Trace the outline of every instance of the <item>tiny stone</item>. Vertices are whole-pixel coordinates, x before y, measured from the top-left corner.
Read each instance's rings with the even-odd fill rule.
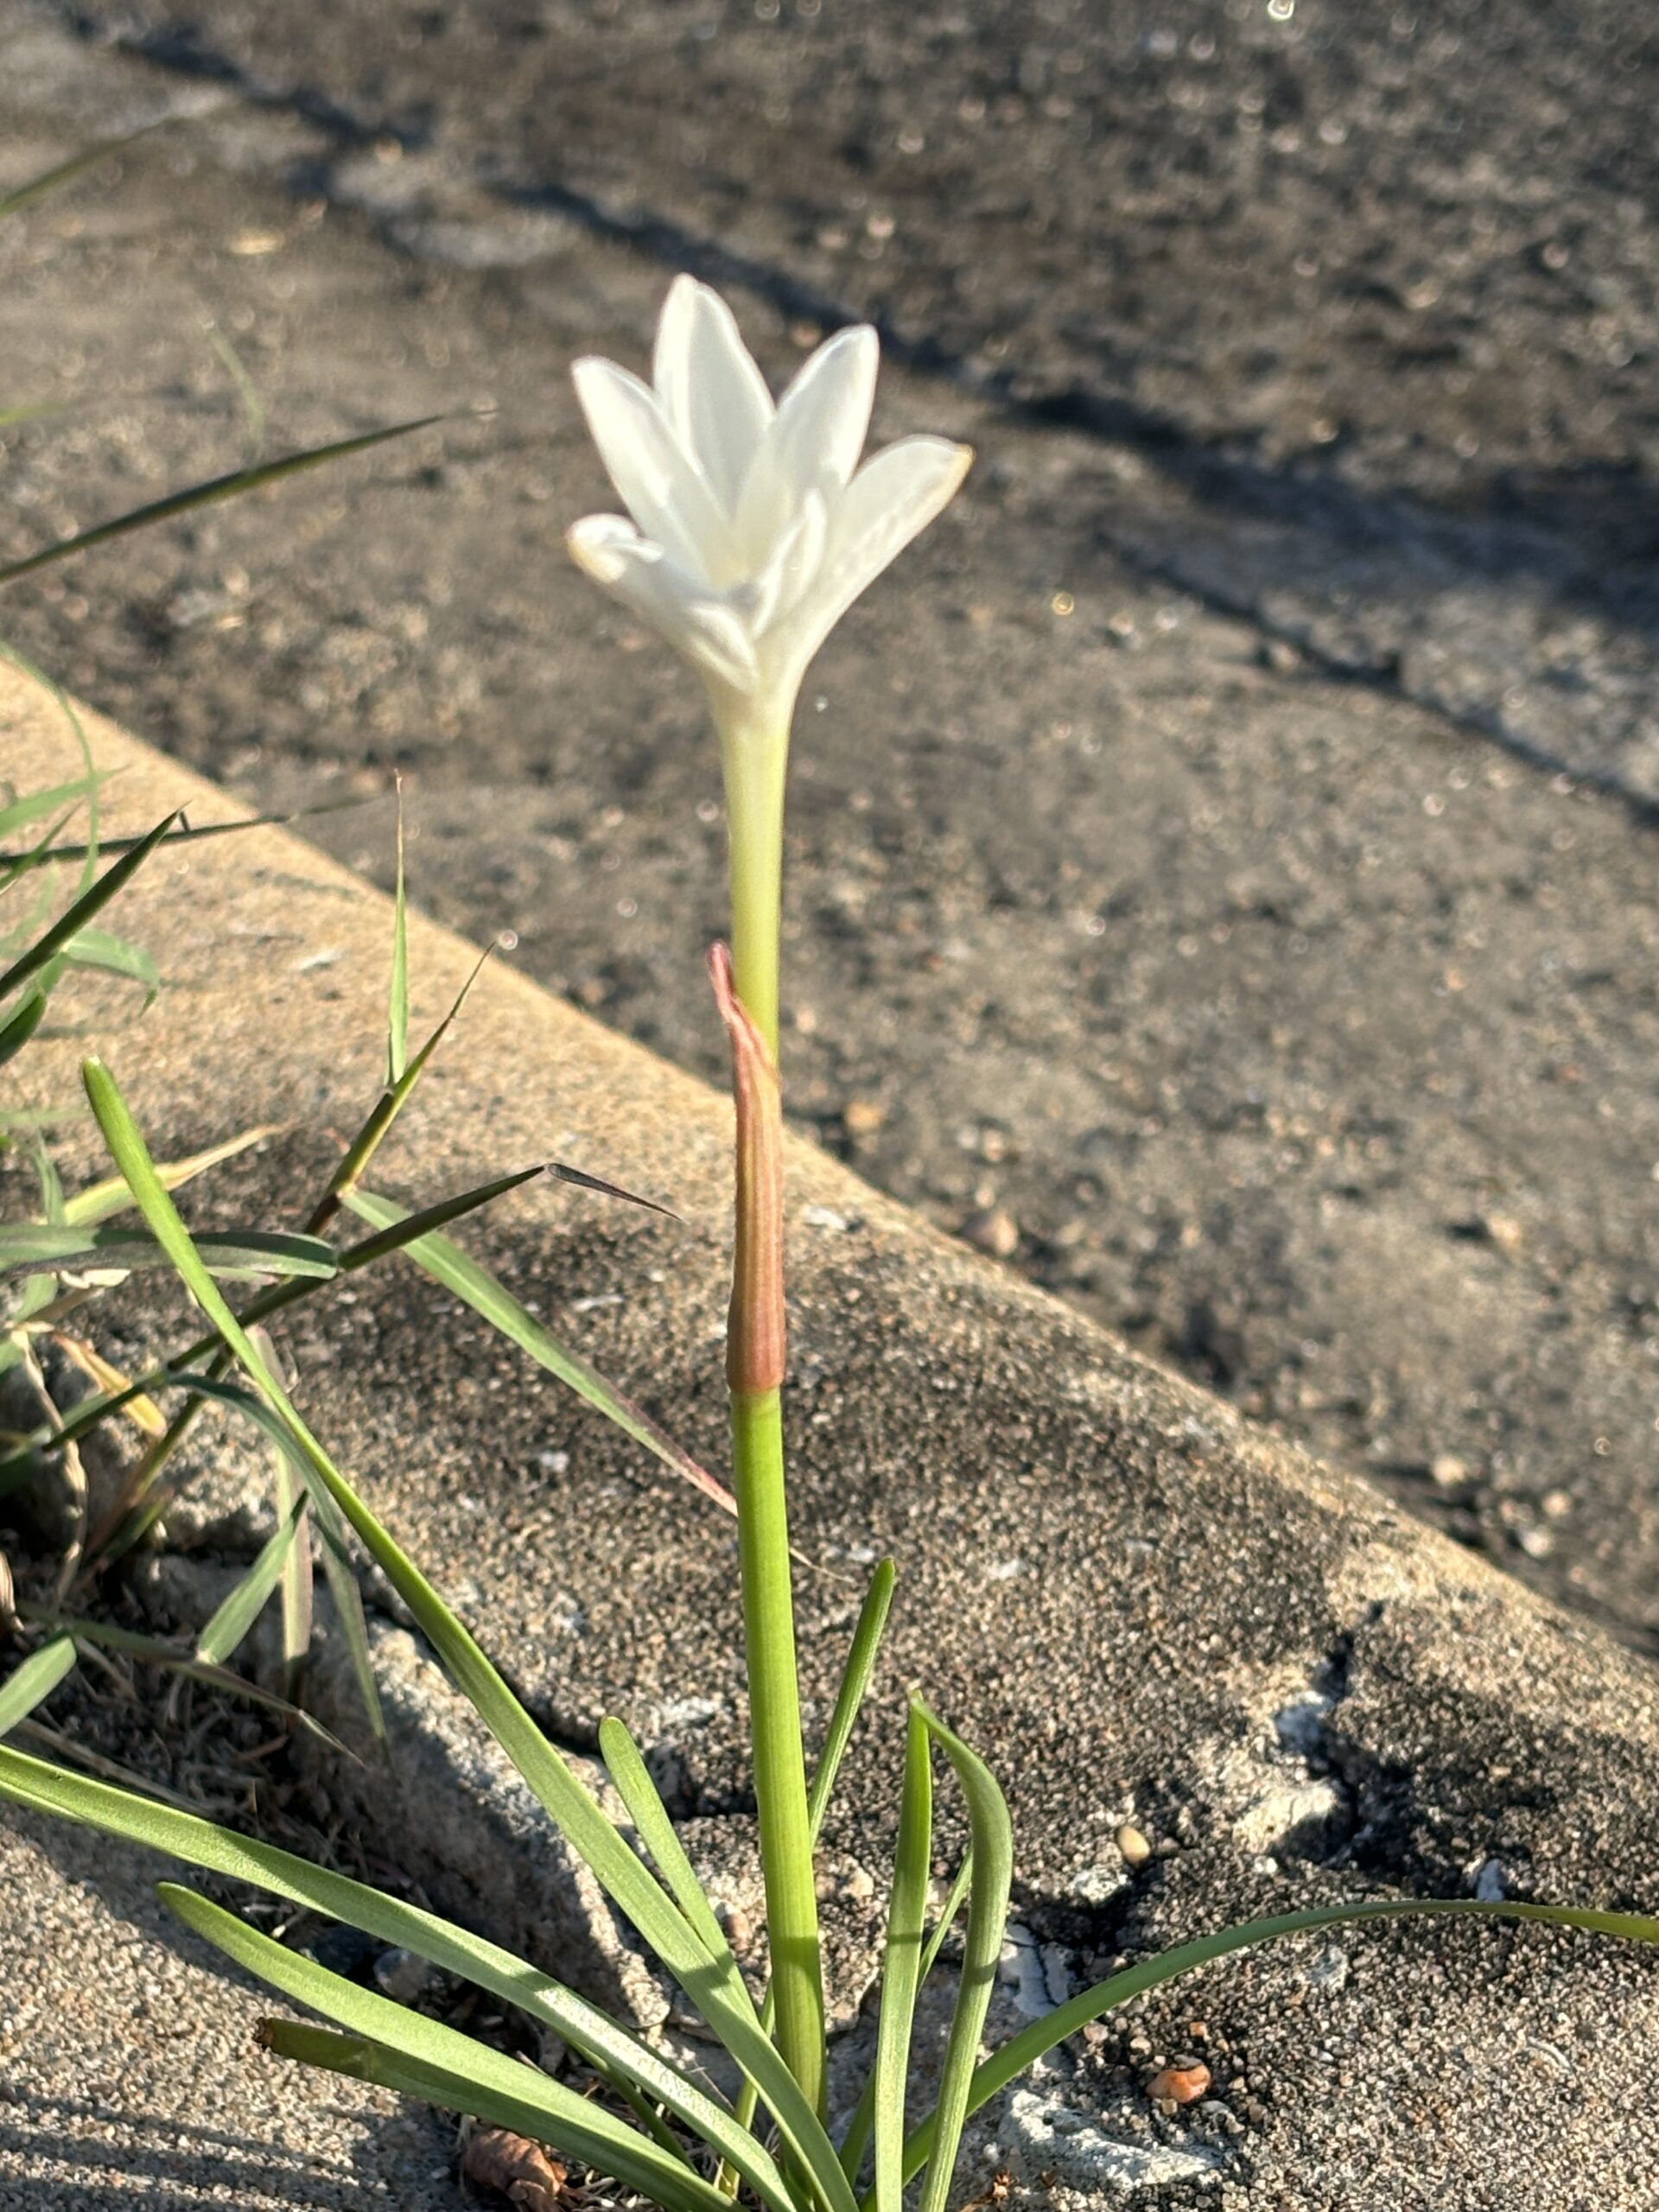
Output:
[[[1002,1207],[988,1207],[976,1212],[964,1223],[962,1232],[965,1239],[982,1251],[1000,1259],[1010,1258],[1017,1249],[1020,1237],[1019,1228],[1012,1216]]]
[[[1434,1484],[1443,1488],[1457,1487],[1468,1479],[1468,1469],[1465,1462],[1457,1455],[1448,1452],[1435,1455],[1431,1463],[1430,1472]]]
[[[1211,2086],[1211,2069],[1199,2059],[1183,2055],[1158,2072],[1147,2085],[1147,2094],[1155,2104],[1173,2108],[1193,2103],[1207,2096]]]
[[[1116,1832],[1116,1843],[1124,1863],[1133,1870],[1139,1870],[1149,1862],[1153,1854],[1151,1844],[1144,1834],[1132,1824],[1124,1823]]]
[[[878,1101],[855,1096],[846,1101],[842,1109],[841,1116],[843,1129],[849,1136],[856,1139],[874,1135],[884,1125],[885,1109]]]

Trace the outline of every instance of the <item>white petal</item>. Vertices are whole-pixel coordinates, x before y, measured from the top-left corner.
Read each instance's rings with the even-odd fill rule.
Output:
[[[817,349],[791,382],[779,404],[771,443],[798,484],[816,484],[820,471],[827,469],[842,488],[851,480],[868,430],[879,363],[879,343],[875,331],[868,325],[843,329]]]
[[[917,435],[899,441],[866,462],[831,511],[828,542],[817,580],[787,626],[786,652],[791,665],[802,670],[852,601],[946,505],[960,485],[973,458],[972,448],[938,437]]]
[[[731,310],[715,291],[683,275],[671,288],[660,320],[653,365],[653,379],[666,416],[687,451],[694,456],[728,516],[734,511],[747,468],[772,419],[773,405],[766,382],[742,340]]]
[[[731,608],[709,597],[704,586],[650,539],[640,537],[622,517],[594,515],[575,523],[567,533],[567,546],[575,563],[644,620],[696,665],[741,692],[753,690],[759,680],[754,650],[743,624]]]
[[[692,573],[721,583],[730,565],[730,530],[694,461],[683,452],[654,393],[636,377],[608,360],[589,356],[575,362],[572,373],[577,396],[604,464],[618,492],[645,537],[657,540]]]
[[[859,326],[842,330],[817,350],[787,388],[764,444],[751,462],[738,512],[737,535],[741,549],[752,560],[759,557],[759,549],[770,543],[809,489],[842,490],[852,477],[868,429],[879,361],[879,343],[874,328]]]
[[[808,493],[798,512],[757,575],[731,596],[741,607],[749,633],[757,639],[792,611],[817,580],[827,541],[828,515],[825,501],[817,493]]]

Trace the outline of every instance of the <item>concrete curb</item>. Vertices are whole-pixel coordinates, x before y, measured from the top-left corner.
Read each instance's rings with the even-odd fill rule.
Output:
[[[1008,1789],[1020,1843],[1019,1910],[1065,1974],[1241,1916],[1379,1889],[1653,1904],[1659,1699],[1649,1669],[1486,1567],[911,1217],[809,1145],[789,1152],[793,1313],[790,1403],[799,1545],[820,1567],[802,1586],[804,1694],[824,1713],[867,1561],[891,1548],[904,1570],[880,1701],[850,1764],[830,1842],[880,1880],[896,1801],[895,1685],[915,1681],[993,1758]],[[1650,2205],[1659,2118],[1635,2089],[1659,2055],[1651,1963],[1628,1950],[1489,1929],[1365,1935],[1330,1961],[1312,1944],[1207,1976],[1114,2029],[1066,2073],[1069,2105],[1177,2148],[1184,2123],[1148,2117],[1135,2069],[1203,2024],[1230,2110],[1249,2117],[1206,2181],[1172,2181],[1159,2201],[1293,2206]],[[678,1777],[677,1809],[713,1821],[742,1808],[745,1780],[732,1541],[716,1516],[402,1271],[309,1309],[289,1338],[305,1405],[397,1532],[461,1605],[550,1729],[578,1747],[617,1709]],[[660,1414],[694,1451],[717,1459],[729,1111],[722,1100],[499,967],[486,973],[381,1179],[423,1199],[551,1152],[672,1203],[681,1226],[549,1192],[504,1206],[478,1246],[587,1356]],[[379,1081],[387,902],[288,834],[262,830],[192,848],[138,879],[118,919],[157,955],[169,987],[139,1025],[121,1017],[99,1036],[158,1149],[184,1150],[260,1119],[292,1122],[291,1133],[217,1179],[209,1206],[270,1215],[360,1115]],[[232,803],[108,724],[86,718],[122,828],[186,804],[196,821],[233,816]],[[61,776],[67,747],[58,712],[12,677],[0,683],[7,772],[20,785]],[[467,947],[416,917],[410,938],[419,1021],[435,1019],[471,963]],[[63,1039],[24,1063],[33,1096],[72,1096],[79,1040]],[[1131,1819],[1154,1845],[1150,1864],[1132,1871],[1113,1840]],[[422,1830],[395,1796],[375,1809],[419,1851]],[[92,1170],[92,1149],[70,1132],[68,1164]]]

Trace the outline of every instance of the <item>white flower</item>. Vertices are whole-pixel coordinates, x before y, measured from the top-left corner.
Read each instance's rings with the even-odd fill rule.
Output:
[[[713,290],[683,275],[671,288],[656,334],[652,388],[611,361],[587,357],[574,366],[576,392],[605,466],[632,518],[599,514],[575,523],[567,537],[573,559],[688,658],[703,677],[721,733],[785,734],[804,669],[849,605],[952,498],[972,458],[969,448],[932,435],[906,436],[858,467],[869,419],[879,356],[877,334],[867,326],[843,329],[815,352],[775,406],[728,307]]]

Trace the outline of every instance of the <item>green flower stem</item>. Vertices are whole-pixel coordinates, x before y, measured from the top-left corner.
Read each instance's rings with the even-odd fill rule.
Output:
[[[732,948],[736,992],[775,1060],[779,1047],[779,995],[784,801],[789,729],[775,731],[741,728],[722,731],[728,817]]]
[[[732,1393],[732,1426],[757,1803],[779,2052],[809,2101],[823,2113],[825,2096],[825,2029],[816,1886],[798,1689],[779,1393],[774,1389],[758,1395]]]

